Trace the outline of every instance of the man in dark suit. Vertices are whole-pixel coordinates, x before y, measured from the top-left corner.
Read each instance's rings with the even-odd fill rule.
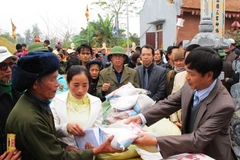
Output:
[[[143,88],[149,91],[149,97],[153,99],[155,101],[161,100],[165,98],[166,73],[166,69],[153,63],[154,55],[154,51],[153,47],[149,45],[146,45],[141,48],[142,65],[139,66],[134,69],[138,72],[137,73],[139,78],[140,84],[140,88]]]
[[[204,47],[199,47],[191,51],[185,61],[185,66],[187,73],[186,78],[186,82],[180,90],[174,94],[172,94],[166,99],[157,103],[148,110],[139,115],[127,119],[126,123],[135,122],[150,125],[182,108],[182,135],[174,136],[163,136],[155,138],[147,134],[141,134],[139,138],[135,140],[135,143],[141,145],[150,145],[157,146],[163,158],[182,153],[203,153],[217,160],[231,160],[236,159],[231,147],[231,142],[229,132],[229,124],[234,112],[234,105],[231,96],[218,78],[222,69],[222,61],[221,59],[214,50]]]

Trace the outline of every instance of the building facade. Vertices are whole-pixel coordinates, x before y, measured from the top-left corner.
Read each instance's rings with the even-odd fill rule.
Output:
[[[168,46],[181,41],[182,40],[190,40],[199,32],[198,27],[200,20],[200,13],[201,13],[200,9],[201,3],[200,5],[200,0],[193,1],[187,0],[146,0],[140,13],[140,45],[149,44],[156,48],[162,48],[166,50]],[[240,17],[240,9],[239,0],[226,0],[225,25],[225,30],[231,29],[231,24],[235,21],[239,21]],[[184,26],[177,29],[176,23],[178,17],[184,19]]]

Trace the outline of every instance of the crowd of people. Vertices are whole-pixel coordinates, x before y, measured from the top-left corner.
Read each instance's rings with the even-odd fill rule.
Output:
[[[166,52],[162,49],[155,49],[149,45],[138,47],[132,51],[130,56],[126,53],[125,49],[119,46],[113,46],[108,54],[105,47],[96,53],[88,44],[83,44],[74,49],[64,49],[59,46],[54,49],[50,47],[49,39],[40,43],[39,36],[35,36],[34,42],[28,46],[21,44],[16,45],[17,53],[11,54],[6,47],[0,45],[0,156],[0,160],[31,159],[92,159],[100,153],[112,153],[119,152],[111,147],[110,143],[113,137],[108,138],[104,143],[96,148],[89,143],[85,144],[85,150],[79,150],[73,136],[84,136],[86,129],[102,126],[103,116],[102,102],[106,101],[105,96],[129,82],[136,88],[142,88],[148,91],[148,96],[157,103],[138,115],[128,118],[125,123],[133,122],[149,126],[163,118],[169,118],[181,131],[183,135],[154,137],[147,134],[142,134],[133,143],[149,146],[157,146],[158,150],[164,158],[181,153],[203,153],[218,160],[237,159],[232,149],[229,127],[235,108],[230,92],[231,85],[239,82],[232,68],[232,63],[240,57],[240,52],[235,46],[235,41],[231,39],[231,47],[226,50],[215,50],[194,44],[183,48],[182,43],[176,46],[169,46]],[[7,133],[14,133],[16,137],[16,149],[10,152],[6,151]],[[219,78],[221,74],[224,74],[223,78]]]

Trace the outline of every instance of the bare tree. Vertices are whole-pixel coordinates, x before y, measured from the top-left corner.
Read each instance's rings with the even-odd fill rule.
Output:
[[[92,4],[96,5],[100,7],[105,11],[109,13],[111,15],[115,15],[115,24],[118,29],[119,27],[119,16],[122,15],[126,15],[126,7],[128,4],[129,10],[132,14],[138,14],[141,8],[142,8],[142,3],[143,5],[144,0],[95,0]]]
[[[51,41],[51,39],[54,39],[55,42],[58,38],[58,41],[61,41],[63,45],[68,42],[69,42],[71,38],[73,35],[74,31],[71,26],[70,23],[69,19],[66,21],[61,20],[63,19],[57,19],[57,23],[55,22],[54,24],[52,21],[51,22],[47,16],[47,18],[41,17],[44,22],[46,26],[47,30],[46,32],[43,32],[45,36],[45,37]],[[59,37],[57,38],[55,37]]]

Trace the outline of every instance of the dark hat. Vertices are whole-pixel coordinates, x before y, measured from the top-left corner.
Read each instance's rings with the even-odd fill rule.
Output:
[[[12,67],[12,83],[15,88],[20,92],[21,92],[31,87],[33,84],[38,78],[56,71],[60,68],[60,63],[56,55],[50,52],[31,52],[26,55],[22,57],[18,60],[17,65]]]
[[[89,71],[91,65],[93,64],[97,64],[98,65],[100,70],[103,68],[103,65],[101,61],[99,60],[90,60],[92,61],[88,61],[86,65],[86,67]]]

